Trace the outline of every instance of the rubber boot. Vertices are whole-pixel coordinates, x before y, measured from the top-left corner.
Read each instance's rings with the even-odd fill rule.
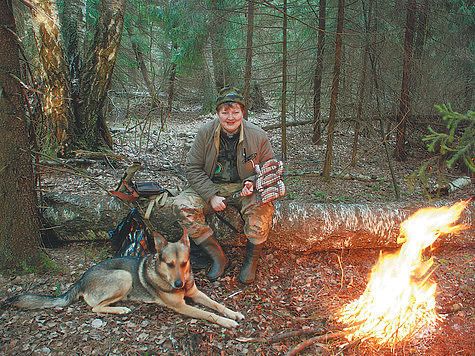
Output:
[[[248,241],[247,240],[246,249],[246,254],[244,262],[241,271],[239,275],[239,280],[244,284],[250,284],[255,280],[255,276],[257,268],[259,258],[261,254],[264,243],[259,244],[255,245]]]
[[[227,257],[225,256],[221,247],[215,239],[211,236],[199,244],[199,247],[208,254],[212,261],[212,264],[207,274],[207,278],[211,281],[215,281],[224,274],[225,268],[227,267],[228,261]]]

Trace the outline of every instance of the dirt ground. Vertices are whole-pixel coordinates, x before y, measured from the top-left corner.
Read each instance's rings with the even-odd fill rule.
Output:
[[[246,316],[236,329],[228,330],[205,321],[191,319],[154,305],[125,303],[133,312],[124,316],[93,314],[82,300],[67,307],[47,310],[23,311],[2,306],[0,310],[0,353],[6,355],[198,355],[285,355],[301,342],[314,336],[341,329],[332,319],[338,309],[360,296],[366,286],[371,268],[377,261],[380,251],[375,249],[332,251],[303,254],[266,249],[261,259],[256,282],[248,286],[241,285],[237,279],[244,252],[241,247],[226,247],[225,252],[232,262],[224,277],[213,283],[206,280],[204,271],[195,272],[198,287],[211,297]],[[436,302],[440,320],[436,327],[424,327],[415,338],[393,349],[379,348],[369,342],[349,343],[341,337],[312,344],[299,353],[303,355],[475,355],[474,331],[475,303],[474,245],[453,248],[443,247],[425,252],[425,257],[434,256],[436,268],[430,279],[437,283]],[[354,177],[368,177],[372,179],[334,179],[325,183],[319,175],[325,155],[325,147],[310,145],[311,126],[296,126],[288,129],[288,152],[286,162],[287,199],[300,199],[326,203],[377,202],[394,202],[394,191],[384,151],[372,134],[360,140],[360,159],[355,167],[347,168],[351,152],[352,132],[349,125],[343,124],[337,127],[334,145],[332,171],[338,172],[343,169]],[[185,183],[181,175],[186,150],[197,127],[209,119],[190,111],[174,113],[161,133],[157,123],[139,122],[135,124],[113,121],[116,152],[128,156],[128,162],[116,163],[99,162],[87,168],[88,175],[112,188],[130,160],[140,159],[144,168],[140,175],[145,178],[156,176],[167,189],[182,189]],[[0,276],[0,300],[22,293],[48,294],[56,295],[66,290],[89,267],[112,256],[109,242],[77,242],[44,250],[53,262],[51,272],[44,274],[32,273],[20,276]],[[412,191],[405,180],[427,157],[424,147],[412,140],[408,145],[410,154],[406,162],[393,162],[400,186],[401,199],[422,207],[430,203],[420,187]],[[51,171],[42,175],[44,188],[71,194],[89,194],[95,183],[80,181],[74,174]],[[458,201],[473,196],[473,184],[445,197],[449,201]],[[273,129],[269,134],[277,155],[281,154],[281,135]],[[259,117],[261,126],[275,123],[274,115],[268,114]],[[449,176],[454,179],[464,173],[454,169]],[[293,331],[302,332],[299,336],[288,335]]]

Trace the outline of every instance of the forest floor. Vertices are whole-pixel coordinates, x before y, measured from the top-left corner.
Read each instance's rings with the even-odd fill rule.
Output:
[[[331,319],[341,307],[360,296],[366,287],[371,269],[379,258],[380,250],[369,249],[297,253],[266,249],[260,261],[256,282],[248,286],[241,285],[237,279],[244,252],[241,247],[226,247],[225,252],[232,261],[223,278],[213,283],[206,280],[204,271],[195,272],[197,287],[214,299],[244,314],[245,318],[236,329],[228,330],[205,321],[190,319],[158,306],[124,302],[133,312],[122,316],[92,313],[83,300],[64,308],[28,311],[13,309],[2,305],[0,312],[0,353],[6,355],[250,355],[284,355],[301,342],[315,335],[315,328],[323,332],[342,328]],[[369,131],[359,142],[360,157],[355,167],[347,167],[351,157],[352,129],[343,122],[337,128],[334,141],[332,171],[349,173],[354,179],[335,178],[325,183],[320,175],[325,155],[325,146],[313,146],[310,141],[312,128],[308,125],[287,128],[286,199],[307,200],[324,203],[394,202],[395,198],[385,152],[375,132]],[[349,343],[341,337],[312,344],[299,353],[303,355],[475,355],[474,331],[475,299],[474,244],[455,248],[441,247],[424,253],[425,257],[433,256],[436,268],[430,278],[437,283],[436,306],[440,319],[435,326],[425,327],[413,338],[393,348],[379,347],[370,342]],[[162,130],[158,122],[111,120],[110,125],[114,128],[115,152],[128,158],[123,162],[99,162],[88,167],[86,173],[95,179],[86,181],[71,173],[52,171],[43,175],[43,188],[73,194],[93,194],[97,189],[95,181],[109,187],[115,186],[128,162],[139,159],[144,169],[136,175],[144,180],[154,176],[168,189],[182,189],[185,183],[181,175],[185,155],[196,129],[208,119],[189,109],[173,113]],[[66,290],[89,267],[112,256],[109,242],[96,242],[76,242],[44,250],[53,262],[51,271],[43,274],[31,273],[19,276],[0,276],[0,296],[2,300],[17,294],[28,293],[56,295]],[[400,189],[401,200],[421,207],[431,204],[421,187],[411,190],[406,179],[429,156],[416,136],[417,128],[410,128],[411,139],[408,143],[408,160],[392,164]],[[459,201],[474,196],[472,184],[445,197],[447,201]],[[281,155],[280,130],[270,130],[269,135],[277,155]],[[277,119],[270,114],[263,114],[257,123],[261,126],[273,124]],[[465,174],[453,169],[448,176],[452,180]],[[134,114],[138,117],[147,117],[138,107]],[[301,336],[289,336],[286,332],[301,331]]]

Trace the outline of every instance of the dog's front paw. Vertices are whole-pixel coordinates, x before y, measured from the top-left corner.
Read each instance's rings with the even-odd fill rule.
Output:
[[[244,320],[245,318],[243,314],[239,312],[233,312],[233,315],[230,315],[231,318],[238,321]]]
[[[117,307],[117,314],[126,314],[131,312],[131,309],[130,309],[126,307]]]
[[[243,320],[245,318],[244,315],[239,312],[234,311],[230,309],[226,308],[226,309],[223,313],[225,316],[231,319],[239,321]]]
[[[96,313],[102,313],[121,314],[126,314],[130,312],[132,310],[126,307],[117,307],[101,306],[97,306],[92,308],[92,311]]]
[[[225,318],[221,318],[219,322],[220,325],[227,328],[234,328],[238,326],[238,323],[235,321],[231,319]]]

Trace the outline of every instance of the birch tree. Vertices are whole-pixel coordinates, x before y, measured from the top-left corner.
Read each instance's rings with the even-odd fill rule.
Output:
[[[68,138],[74,128],[73,114],[71,108],[68,67],[65,61],[65,56],[63,42],[61,36],[59,15],[56,0],[32,0],[34,7],[32,11],[33,27],[37,45],[38,53],[39,66],[37,74],[41,84],[41,101],[42,111],[46,124],[46,129],[50,134],[53,139],[48,146],[55,148],[62,152]]]
[[[48,124],[48,129],[53,133],[59,153],[68,145],[70,150],[77,148],[96,149],[106,146],[112,147],[112,139],[106,124],[103,110],[110,85],[120,43],[124,20],[125,0],[101,0],[99,7],[100,18],[94,25],[93,37],[87,42],[86,24],[86,2],[82,0],[68,0],[64,2],[64,8],[60,15],[55,0],[32,0],[32,16],[40,64],[38,75],[41,81],[41,96],[42,110]],[[63,25],[63,32],[60,31],[60,21]]]

